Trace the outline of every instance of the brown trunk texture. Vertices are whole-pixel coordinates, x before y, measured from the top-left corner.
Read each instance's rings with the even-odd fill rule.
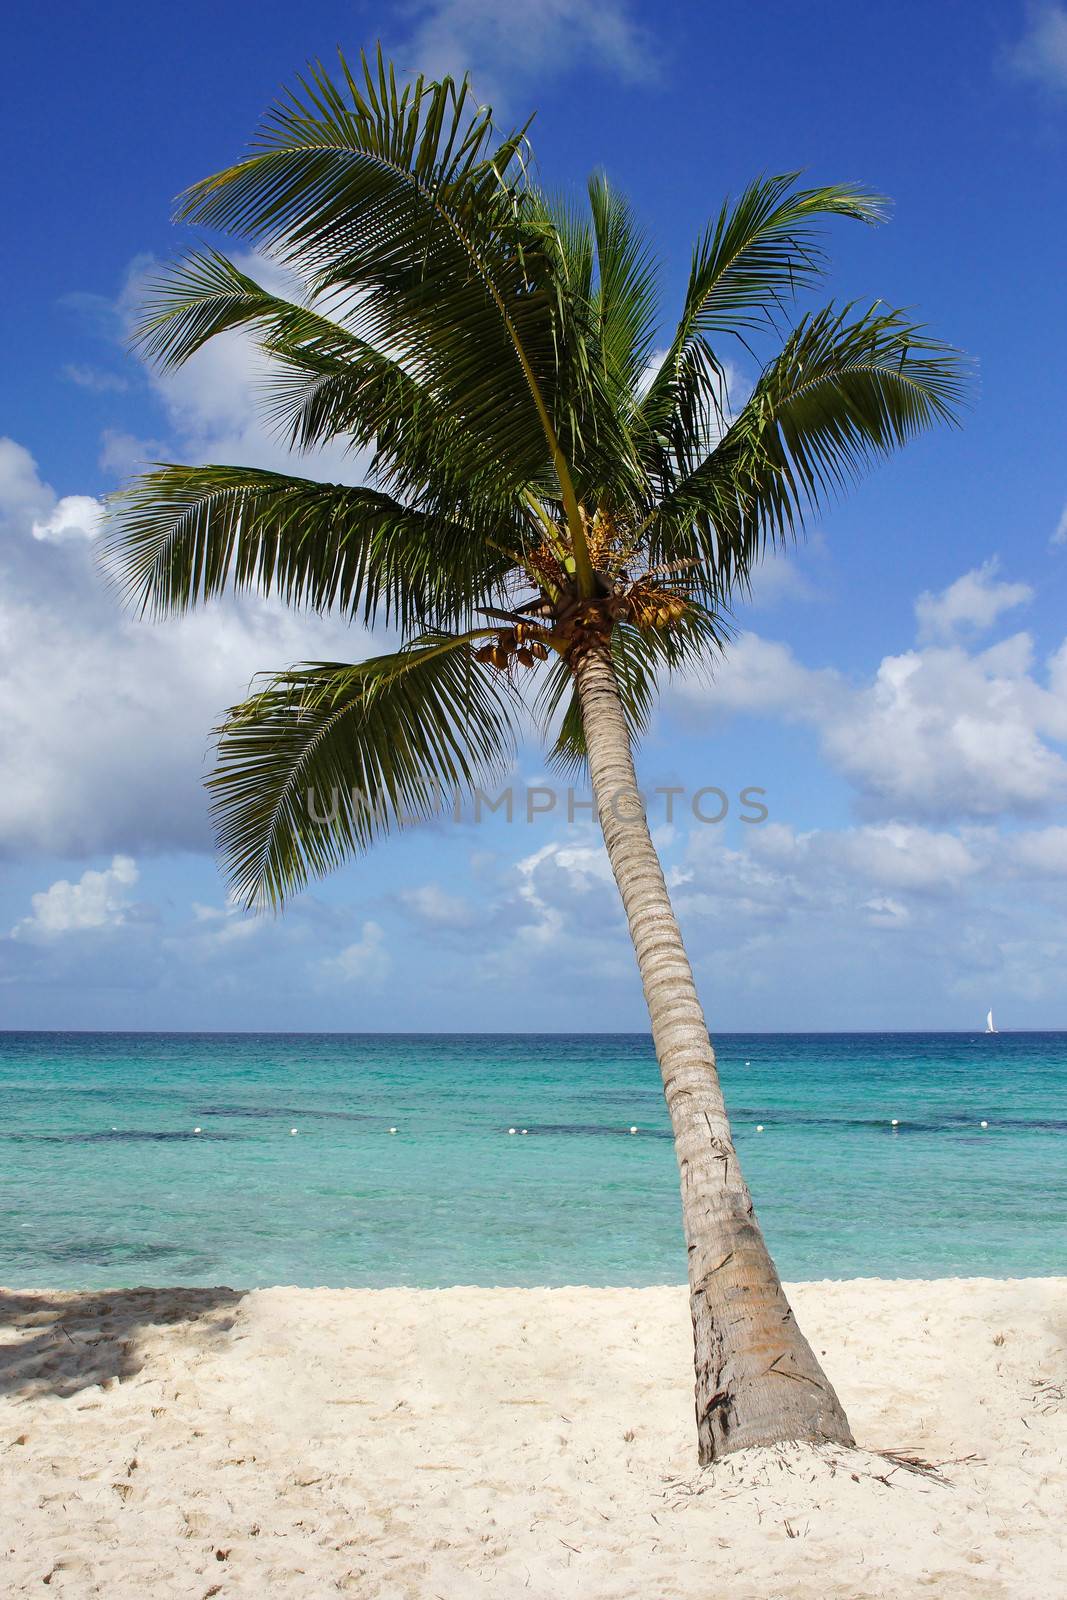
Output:
[[[795,1319],[760,1230],[732,1139],[707,1026],[640,796],[617,682],[608,652],[592,650],[579,661],[576,670],[593,789],[610,863],[622,898],[637,957],[673,1130],[680,1177],[694,1338],[696,1419],[700,1465],[738,1448],[801,1440],[854,1443],[844,1411]]]

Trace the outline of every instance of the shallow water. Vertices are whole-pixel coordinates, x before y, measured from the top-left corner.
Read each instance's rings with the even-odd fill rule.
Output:
[[[0,1033],[0,1283],[68,1288],[186,1283],[240,1285],[647,1284],[684,1279],[675,1163],[656,1065],[648,1036],[157,1035]],[[1034,1275],[1067,1271],[1067,1034],[724,1035],[716,1042],[737,1144],[771,1248],[785,1277]]]

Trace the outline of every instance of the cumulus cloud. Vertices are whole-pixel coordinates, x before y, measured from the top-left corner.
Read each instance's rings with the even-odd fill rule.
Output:
[[[459,76],[470,69],[478,95],[500,104],[510,99],[513,86],[539,80],[547,72],[596,68],[633,84],[656,76],[657,62],[651,39],[625,0],[601,0],[594,6],[583,0],[529,0],[521,6],[502,6],[495,0],[417,0],[408,7],[409,33],[395,53],[402,65],[437,77],[447,73]]]
[[[770,823],[754,829],[738,848],[730,847],[716,830],[694,830],[690,835],[684,860],[670,874],[680,909],[706,916],[722,916],[731,924],[766,929],[832,914],[846,923],[864,923],[873,909],[881,917],[890,905],[899,907],[895,924],[911,914],[908,906],[930,907],[951,900],[988,862],[989,847],[986,834],[975,830],[968,836],[895,823],[799,832],[786,823]]]
[[[144,854],[169,849],[208,850],[212,841],[201,781],[213,728],[228,705],[243,697],[254,674],[306,659],[359,659],[368,648],[365,630],[292,612],[252,597],[222,601],[191,615],[155,625],[122,613],[97,572],[90,546],[104,515],[101,501],[84,494],[59,495],[43,478],[30,452],[12,439],[0,439],[0,715],[5,731],[6,783],[0,791],[0,856],[17,850],[82,855],[122,848]],[[102,461],[123,478],[150,458],[247,464],[351,483],[363,481],[365,461],[338,446],[296,457],[262,420],[260,403],[265,360],[246,336],[233,333],[213,342],[176,373],[151,372],[147,378],[162,407],[168,437],[161,440],[106,434]],[[91,297],[90,310],[109,338],[128,333],[158,262],[144,256],[134,261],[115,301]],[[283,293],[293,287],[276,266],[242,255],[238,264]]]
[[[1067,827],[1059,825],[1040,829],[1029,830],[1015,836],[1011,841],[1011,856],[1023,873],[1067,877]]]
[[[398,901],[417,921],[434,927],[452,929],[468,929],[476,922],[479,912],[469,901],[462,896],[451,894],[436,883],[428,883],[399,891]]]
[[[1067,93],[1067,7],[1052,0],[1037,0],[1027,6],[1027,22],[1023,33],[1009,55],[1010,65],[1017,76],[1053,93]]]
[[[914,651],[883,659],[872,683],[848,696],[821,725],[823,748],[833,764],[855,784],[867,809],[904,817],[993,817],[1007,813],[1037,814],[1067,797],[1067,761],[1049,741],[1067,738],[1066,657],[1063,650],[1049,662],[1045,684],[1034,670],[1032,641],[1022,633],[975,655],[957,646]]]
[[[778,1026],[787,1024],[780,994],[793,997],[792,1027],[810,1025],[832,1005],[835,1026],[928,1026],[928,1018],[954,1018],[945,1025],[965,1025],[968,1014],[977,1022],[992,998],[1011,995],[1026,1004],[1057,1001],[1059,969],[1067,952],[1060,887],[1046,895],[1043,887],[1056,862],[1067,870],[1067,828],[1012,835],[985,826],[957,831],[871,827],[797,832],[781,824],[753,830],[736,849],[717,830],[694,830],[683,860],[672,873],[674,900],[713,1018],[718,1006],[769,1006]],[[809,1009],[805,996],[819,996]]]
[[[1032,587],[1026,583],[1001,581],[997,577],[999,562],[994,558],[963,575],[938,594],[925,592],[918,597],[915,606],[919,641],[952,639],[965,630],[986,631],[1006,612],[1028,602],[1034,597]]]
[[[740,637],[710,683],[693,679],[673,685],[666,704],[685,720],[705,725],[711,717],[733,714],[770,716],[814,727],[828,762],[853,784],[866,815],[917,820],[1040,815],[1067,798],[1067,763],[1059,747],[1067,740],[1067,641],[1044,662],[1036,662],[1032,637],[1023,631],[978,651],[959,641],[932,644],[883,658],[868,681],[850,681],[835,669],[809,668],[784,644],[750,633]],[[921,615],[947,629],[991,619],[1030,595],[1028,587],[969,575],[929,601]]]
[[[83,496],[58,497],[42,480],[28,451],[8,440],[0,441],[0,721],[4,729],[5,782],[0,788],[0,855],[24,850],[83,856],[119,850],[144,854],[168,849],[210,849],[207,803],[200,784],[212,728],[228,705],[244,696],[255,673],[303,659],[358,659],[367,646],[363,630],[287,612],[279,604],[250,599],[224,602],[162,624],[139,621],[121,611],[99,578],[86,532],[96,503]],[[47,539],[34,533],[47,526]]]
[[[104,515],[104,507],[97,498],[85,495],[75,494],[60,498],[46,518],[33,521],[31,529],[32,537],[38,541],[59,543],[75,539],[92,540],[100,530]]]
[[[88,870],[74,883],[64,879],[56,881],[47,889],[32,896],[32,914],[12,928],[12,937],[32,940],[48,940],[73,932],[94,931],[118,927],[126,921],[130,907],[128,892],[138,881],[139,873],[135,861],[128,856],[116,855],[106,870]]]
[[[53,511],[57,501],[56,493],[40,478],[34,458],[28,449],[7,437],[0,437],[0,533],[8,537],[32,527],[34,521],[46,519]]]
[[[952,828],[890,822],[802,831],[774,821],[731,836],[725,828],[694,827],[665,844],[668,881],[713,1024],[736,1026],[821,1026],[831,1004],[836,1026],[922,1026],[938,1019],[948,1026],[977,1022],[997,996],[1055,1003],[1058,963],[1066,953],[1060,886],[1067,869],[1067,827],[1013,833],[984,824]],[[498,862],[479,915],[463,940],[464,983],[542,997],[541,1016],[523,1013],[524,1026],[557,1026],[569,1015],[586,1015],[594,997],[609,1026],[640,1026],[633,953],[605,852],[593,828],[568,829],[513,863]],[[1042,885],[1058,871],[1058,885],[1045,894]],[[440,944],[436,961],[448,963],[447,944]]]
[[[711,677],[680,678],[672,685],[669,701],[691,720],[736,713],[747,714],[781,714],[789,718],[814,721],[826,716],[847,697],[847,684],[834,669],[810,669],[798,660],[790,645],[764,638],[755,632],[746,632],[732,643],[724,660],[716,664]]]
[[[384,942],[385,937],[383,928],[376,921],[366,920],[362,926],[360,939],[346,946],[335,956],[323,960],[320,965],[321,976],[330,984],[356,985],[361,987],[376,988],[384,984],[392,969],[392,958]]]
[[[634,999],[635,965],[623,911],[600,835],[594,825],[580,824],[510,865],[502,876],[493,918],[487,926],[487,948],[478,961],[482,982],[496,986],[504,984],[542,997],[541,1019],[530,1026],[558,1026],[558,1005],[564,996],[577,1003],[588,1027],[590,997],[625,991],[630,1002]],[[618,1026],[617,1020],[604,1022],[605,1027]]]
[[[188,936],[202,954],[213,954],[227,946],[248,941],[269,928],[270,924],[265,917],[247,911],[237,904],[230,903],[221,908],[194,902],[192,906],[192,923]]]
[[[902,903],[889,897],[878,897],[864,902],[861,909],[867,914],[867,919],[872,926],[888,928],[904,928],[911,922],[910,912]]]
[[[936,832],[899,823],[888,823],[821,834],[822,854],[847,872],[886,889],[908,889],[927,893],[955,891],[963,881],[980,870],[981,858],[964,839],[950,832]]]

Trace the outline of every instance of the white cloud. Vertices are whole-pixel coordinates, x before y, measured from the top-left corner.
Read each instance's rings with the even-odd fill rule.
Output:
[[[63,376],[78,386],[95,393],[122,393],[129,389],[129,382],[119,374],[82,364],[70,363],[63,367]]]
[[[925,591],[914,603],[920,641],[953,639],[962,629],[982,631],[991,627],[1004,612],[1031,601],[1034,592],[1028,584],[1003,582],[997,579],[999,562],[994,558],[963,575],[937,595]]]
[[[193,920],[190,936],[201,953],[213,952],[228,945],[247,941],[269,926],[268,918],[248,912],[238,904],[230,903],[223,907],[216,907],[194,902],[192,906]]]
[[[210,848],[207,801],[200,784],[212,728],[228,705],[243,697],[254,674],[304,659],[358,659],[366,650],[366,635],[359,629],[286,611],[280,604],[251,599],[216,604],[159,625],[125,615],[105,589],[86,537],[54,537],[67,522],[84,532],[94,501],[77,495],[60,500],[40,478],[29,453],[8,439],[0,442],[0,722],[4,730],[5,781],[0,787],[0,855],[18,850],[70,855]],[[51,528],[47,540],[33,537],[34,524]]]
[[[688,679],[671,686],[666,704],[702,728],[718,714],[764,715],[814,727],[829,763],[855,786],[865,815],[921,821],[1040,814],[1067,799],[1067,763],[1059,747],[1067,740],[1067,641],[1042,666],[1035,666],[1033,640],[1021,632],[977,652],[960,643],[931,645],[884,658],[868,682],[849,682],[838,670],[807,668],[787,645],[748,632],[736,641],[710,682]],[[993,589],[1014,592],[1009,602],[983,581],[960,590],[954,584],[929,605],[942,606],[946,626],[1000,611],[1019,601],[1021,585],[993,584]]]
[[[48,485],[44,484],[39,476],[34,458],[27,449],[8,437],[0,437],[0,534],[7,536],[30,527],[35,520],[46,518],[53,510],[57,497]]]
[[[1067,826],[1052,826],[1047,828],[1031,830],[1017,835],[1011,840],[1011,853],[1013,859],[1024,873],[1030,872],[1055,876],[1067,876]]]
[[[1067,91],[1067,7],[1052,0],[1039,0],[1027,6],[1027,24],[1023,34],[1010,54],[1010,64],[1019,77],[1050,91]]]
[[[681,908],[738,921],[753,927],[784,926],[795,919],[832,913],[851,924],[859,911],[885,917],[892,905],[895,925],[911,914],[907,905],[928,907],[950,900],[989,863],[988,837],[979,831],[968,837],[894,823],[798,832],[787,824],[769,823],[752,829],[740,849],[729,848],[716,830],[701,829],[691,832],[684,863],[670,875]]]
[[[597,826],[588,824],[570,828],[565,837],[555,839],[515,863],[508,876],[506,898],[498,910],[497,925],[514,933],[512,946],[491,952],[506,970],[520,977],[532,960],[545,959],[557,983],[560,968],[568,966],[570,950],[578,972],[598,971],[602,976],[614,976],[620,965],[625,972],[632,972],[633,955],[625,938],[625,919],[607,855]]]
[[[33,940],[48,940],[67,933],[118,927],[126,921],[130,903],[127,892],[138,881],[139,873],[134,859],[116,854],[107,870],[86,870],[76,883],[59,879],[47,889],[32,896],[32,915],[24,919],[12,929],[12,937]]]
[[[348,945],[335,956],[322,961],[319,968],[321,975],[331,983],[353,984],[369,988],[377,988],[383,984],[392,970],[392,958],[384,943],[384,931],[378,923],[368,920],[363,923],[359,940]]]
[[[878,897],[864,902],[862,909],[868,913],[867,920],[872,926],[890,928],[900,928],[908,925],[911,919],[908,909],[900,902],[888,897]]]
[[[781,714],[803,720],[817,720],[825,715],[847,695],[847,685],[834,669],[811,669],[800,663],[789,645],[766,639],[754,632],[745,632],[732,643],[724,660],[717,662],[709,678],[678,678],[670,690],[671,702],[691,717],[705,718],[710,714]]]
[[[417,920],[435,927],[458,929],[467,929],[475,923],[479,914],[476,908],[464,897],[450,894],[434,882],[399,891],[398,900]]]
[[[44,481],[30,452],[11,438],[0,437],[0,606],[12,604],[20,591],[39,596],[43,593],[43,568],[52,558],[42,547],[50,546],[85,547],[100,526],[101,503],[91,496],[71,495],[60,498],[50,484]]]
[[[33,538],[39,541],[59,543],[78,539],[91,540],[99,533],[104,514],[104,506],[96,497],[74,494],[60,498],[47,517],[33,522],[31,530]]]
[[[138,621],[122,612],[94,566],[90,545],[102,516],[102,503],[85,494],[58,495],[42,478],[29,451],[11,439],[0,439],[0,723],[5,729],[5,784],[0,790],[0,855],[18,849],[70,854],[211,847],[206,802],[200,783],[213,728],[228,705],[243,697],[254,674],[306,659],[357,660],[367,652],[367,632],[338,620],[313,618],[252,597],[226,601],[162,624]],[[107,435],[103,452],[108,465],[125,474],[149,459],[226,462],[293,471],[306,476],[356,483],[363,481],[364,461],[338,444],[306,456],[292,455],[261,419],[259,408],[264,359],[246,336],[234,334],[213,342],[176,373],[150,372],[148,381],[163,405],[170,437],[165,441]],[[129,330],[156,262],[147,257],[136,259],[112,308],[108,336]],[[291,282],[272,264],[244,255],[237,263],[277,290],[291,292]]]
[[[585,71],[592,65],[631,84],[656,76],[656,61],[651,38],[637,21],[625,0],[527,0],[523,5],[501,5],[498,0],[417,0],[407,9],[412,22],[404,43],[392,52],[406,68],[437,77],[449,73],[460,78],[469,69],[479,97],[499,103],[509,99],[512,85],[534,83],[548,72]]]
[[[974,656],[959,647],[918,650],[883,659],[872,683],[844,698],[821,723],[822,747],[832,763],[856,785],[868,809],[914,818],[991,817],[1006,813],[1034,814],[1067,798],[1067,761],[1047,740],[1067,737],[1067,685],[1063,681],[1062,653],[1050,662],[1046,688],[1032,671],[1032,641],[1022,633]]]
[[[832,1013],[833,1026],[926,1026],[926,1017],[952,1018],[946,1025],[965,1026],[968,1014],[976,1024],[997,995],[1056,1006],[1067,941],[1061,883],[1045,891],[1050,872],[1067,869],[1067,828],[1014,835],[986,827],[953,833],[916,829],[864,828],[797,833],[782,824],[754,828],[734,850],[717,830],[697,829],[690,836],[684,863],[672,875],[675,903],[712,1019],[724,1003],[733,1016],[740,1003],[749,1017],[769,1008],[779,1026],[824,1026]],[[781,1001],[783,992],[792,999],[791,1021]]]
[[[824,849],[836,857],[837,864],[856,876],[885,888],[936,891],[956,890],[962,881],[980,870],[981,860],[961,837],[951,833],[932,831],[899,823],[887,823],[823,834]]]
[[[1050,539],[1050,543],[1055,546],[1067,544],[1067,503],[1065,505],[1056,528]]]

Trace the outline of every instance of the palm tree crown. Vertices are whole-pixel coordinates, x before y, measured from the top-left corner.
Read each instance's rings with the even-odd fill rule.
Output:
[[[173,368],[225,330],[249,330],[271,361],[266,411],[295,452],[341,438],[370,458],[363,488],[236,466],[158,465],[117,498],[106,559],[138,607],[158,613],[180,611],[231,586],[398,629],[401,648],[355,665],[321,661],[280,671],[225,719],[212,784],[221,843],[242,899],[276,902],[404,817],[434,811],[444,790],[469,789],[507,764],[531,668],[541,680],[534,704],[561,763],[581,763],[585,746],[572,669],[590,642],[607,640],[632,733],[645,723],[658,677],[721,644],[730,593],[745,585],[766,543],[790,535],[809,506],[920,429],[951,415],[962,391],[959,359],[895,309],[826,308],[785,324],[790,302],[825,270],[815,225],[829,215],[876,221],[881,204],[852,185],[799,188],[796,174],[760,179],[720,212],[695,245],[680,319],[661,350],[656,265],[624,199],[598,174],[582,209],[550,198],[533,183],[525,128],[501,138],[465,81],[400,85],[380,55],[334,81],[320,67],[272,112],[248,158],[197,184],[182,198],[178,217],[241,237],[282,268],[295,287],[291,299],[269,291],[214,248],[192,253],[155,284],[138,340],[146,355]],[[736,416],[728,411],[722,341],[772,327],[782,343]],[[308,790],[342,797],[328,820],[308,814]]]

